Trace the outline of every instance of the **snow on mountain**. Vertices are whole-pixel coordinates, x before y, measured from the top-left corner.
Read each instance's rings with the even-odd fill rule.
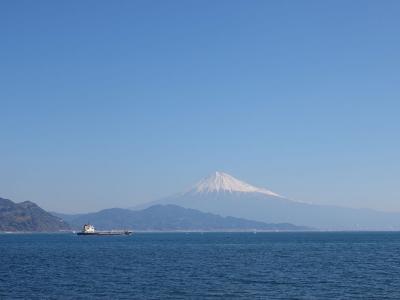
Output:
[[[219,192],[232,193],[236,192],[247,193],[260,193],[265,194],[271,196],[280,197],[279,195],[273,192],[263,188],[259,188],[251,185],[245,182],[241,181],[230,175],[226,173],[217,171],[211,175],[205,178],[200,181],[190,189],[187,193],[194,194],[198,194]]]

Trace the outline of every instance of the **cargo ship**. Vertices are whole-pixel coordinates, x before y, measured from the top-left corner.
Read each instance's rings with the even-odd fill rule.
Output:
[[[85,224],[83,227],[82,231],[78,232],[77,235],[97,235],[106,236],[125,235],[130,235],[134,232],[131,231],[123,230],[101,231],[99,231],[95,230],[94,226],[90,224]]]

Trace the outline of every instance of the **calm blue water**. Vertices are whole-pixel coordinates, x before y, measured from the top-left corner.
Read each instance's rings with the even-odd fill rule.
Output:
[[[0,299],[26,298],[31,299],[89,299],[93,298],[114,299],[179,299],[183,298],[200,299],[208,298],[299,299],[400,299],[400,233],[192,233],[159,233],[147,234],[143,233],[127,237],[93,237],[62,234],[0,235]]]

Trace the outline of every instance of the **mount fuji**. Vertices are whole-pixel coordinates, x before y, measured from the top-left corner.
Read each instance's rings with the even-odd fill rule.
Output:
[[[245,182],[241,181],[226,173],[221,172],[217,172],[203,179],[195,185],[188,191],[184,194],[195,194],[222,193],[259,193],[274,197],[280,197],[279,195],[273,192],[263,188],[259,188],[251,185]]]
[[[267,189],[254,186],[223,172],[215,172],[197,183],[185,192],[135,207],[134,209],[142,209],[157,204],[172,204],[187,208],[195,209],[224,216],[230,216],[263,222],[276,223],[285,222],[327,230],[400,230],[400,213],[393,213],[381,212],[368,209],[359,209],[336,206],[322,205],[293,201]]]

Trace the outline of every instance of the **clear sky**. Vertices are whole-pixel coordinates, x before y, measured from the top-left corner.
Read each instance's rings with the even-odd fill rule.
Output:
[[[145,1],[8,1],[0,1],[0,196],[17,201],[32,200],[46,209],[64,212],[90,211],[111,207],[126,207],[181,191],[215,170],[221,170],[246,181],[298,200],[393,211],[400,210],[400,1],[390,1]]]

